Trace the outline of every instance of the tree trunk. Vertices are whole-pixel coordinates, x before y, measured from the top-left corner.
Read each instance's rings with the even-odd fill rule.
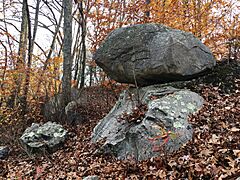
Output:
[[[4,89],[6,88],[4,88],[6,73],[7,69],[8,57],[8,52],[7,48],[1,40],[0,39],[0,43],[4,49],[4,56],[5,54],[4,61],[4,66],[2,67],[3,69],[3,74],[1,75],[2,79],[0,79],[0,92],[4,92],[5,91]],[[5,96],[0,96],[0,108],[2,105],[3,101],[7,100],[3,97]]]
[[[68,105],[66,104],[71,101],[71,78],[72,58],[71,50],[72,42],[72,1],[70,0],[63,0],[64,18],[64,24],[63,31],[64,35],[63,44],[63,72],[62,85],[63,101],[62,105],[64,106]]]
[[[29,11],[28,4],[27,0],[24,0],[23,2],[26,6],[27,21],[28,31],[28,57],[26,71],[25,83],[23,89],[23,96],[21,102],[22,110],[23,114],[25,114],[27,110],[27,97],[29,89],[30,79],[31,60],[32,43],[31,28],[30,12]]]
[[[58,34],[61,26],[63,13],[61,10],[61,12],[58,24],[57,24],[54,35],[52,41],[50,48],[50,50],[47,56],[46,62],[45,63],[43,67],[43,71],[45,71],[47,68],[48,62],[51,57],[55,44],[57,37]]]
[[[148,7],[146,8],[148,9],[145,13],[147,20],[150,16],[150,11]],[[146,0],[145,3],[147,6],[150,4],[151,0]]]
[[[79,5],[81,6],[79,6],[79,10],[82,20],[82,42],[81,40],[82,44],[82,50],[81,55],[82,53],[82,60],[81,58],[82,62],[81,77],[80,88],[83,88],[85,83],[85,76],[86,60],[86,21],[83,11],[83,5],[82,0]]]
[[[187,30],[187,26],[189,27],[191,25],[188,25],[189,21],[188,23],[189,17],[188,18],[189,14],[189,0],[183,0],[183,11],[184,13],[182,23],[182,28],[183,30]],[[188,28],[189,32],[190,30],[190,28]]]
[[[18,96],[19,96],[21,89],[22,82],[23,78],[23,72],[20,72],[24,68],[26,60],[27,44],[28,27],[27,8],[27,3],[24,3],[23,1],[22,8],[22,17],[20,37],[19,43],[18,54],[18,58],[16,64],[16,71],[20,71],[18,72],[18,77],[14,80],[15,82],[15,87],[12,92],[8,101],[8,106],[12,108],[16,105],[17,102],[19,102]]]
[[[40,80],[37,87],[37,93],[36,93],[37,95],[40,90],[42,82],[42,77],[46,70],[50,59],[52,56],[52,55],[54,48],[57,38],[58,33],[59,33],[62,21],[63,15],[63,10],[62,10],[60,15],[59,20],[55,29],[55,33],[54,33],[52,41],[50,47],[50,49],[45,62],[44,61],[43,69],[40,75]],[[47,97],[47,94],[46,95]]]

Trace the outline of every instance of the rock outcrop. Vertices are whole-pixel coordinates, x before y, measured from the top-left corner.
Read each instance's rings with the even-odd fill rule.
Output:
[[[57,124],[54,122],[48,122],[42,125],[34,123],[33,122],[32,126],[27,128],[24,132],[20,139],[23,144],[29,152],[40,152],[44,150],[51,151],[55,151],[65,140],[67,136],[67,130],[64,129],[61,125]]]
[[[110,33],[100,47],[96,52],[93,58],[100,67],[113,79],[119,82],[135,84],[135,79],[139,86],[142,86],[168,82],[189,79],[194,77],[214,66],[216,63],[210,50],[190,33],[170,28],[160,24],[151,24],[147,24],[135,25],[114,30],[114,31]]]
[[[185,143],[192,139],[192,128],[188,121],[188,116],[193,113],[198,111],[203,104],[203,98],[197,94],[188,90],[182,90],[171,87],[159,87],[157,84],[152,86],[144,87],[139,89],[133,88],[121,94],[119,99],[114,107],[104,119],[103,118],[94,129],[92,136],[92,141],[95,143],[101,141],[105,141],[101,149],[105,153],[111,153],[120,159],[133,158],[137,160],[144,160],[159,155],[159,152],[155,152],[154,147],[162,147],[166,152],[170,153],[177,150]],[[146,106],[145,108],[141,108],[141,106]],[[167,143],[165,138],[163,137],[168,138]]]

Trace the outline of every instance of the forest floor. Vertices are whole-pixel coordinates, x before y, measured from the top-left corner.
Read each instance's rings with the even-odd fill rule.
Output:
[[[240,64],[234,61],[229,64],[226,62],[220,63],[210,75],[193,80],[186,86],[191,90],[200,94],[205,100],[204,107],[196,114],[188,118],[194,129],[193,140],[185,145],[178,151],[170,155],[162,153],[161,156],[140,162],[132,160],[119,160],[109,155],[97,155],[94,153],[97,147],[90,143],[91,133],[96,124],[107,114],[117,100],[115,92],[99,87],[92,87],[84,89],[88,93],[89,102],[87,106],[79,109],[85,117],[84,123],[77,125],[63,125],[69,132],[69,137],[64,145],[57,151],[52,154],[45,154],[39,157],[32,157],[26,154],[24,150],[15,143],[11,143],[12,147],[9,156],[4,160],[0,160],[0,179],[81,179],[86,176],[92,175],[96,175],[103,179],[207,179],[237,179],[240,175],[240,75]],[[9,128],[14,129],[19,129],[12,124]],[[17,132],[14,137],[20,137]],[[4,127],[6,132],[8,127]]]

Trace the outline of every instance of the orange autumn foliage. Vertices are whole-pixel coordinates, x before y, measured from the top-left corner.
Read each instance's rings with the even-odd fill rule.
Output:
[[[116,28],[132,24],[151,22],[161,23],[173,28],[179,29],[193,33],[197,37],[205,44],[210,47],[217,59],[220,59],[227,56],[234,50],[230,48],[235,48],[235,57],[237,52],[235,47],[229,48],[230,44],[238,47],[239,52],[239,40],[240,34],[239,22],[240,14],[239,5],[238,1],[220,0],[151,0],[149,4],[145,4],[145,1],[132,0],[128,1],[108,0],[99,0],[94,2],[94,6],[89,13],[89,18],[90,26],[93,30],[93,32],[89,33],[89,38],[91,42],[91,48],[94,52],[101,42],[102,42],[109,32]],[[150,16],[146,18],[146,12],[149,12]]]

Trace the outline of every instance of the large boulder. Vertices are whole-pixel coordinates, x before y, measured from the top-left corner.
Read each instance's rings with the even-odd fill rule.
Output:
[[[65,140],[67,136],[67,130],[64,129],[61,125],[54,122],[48,122],[42,125],[35,123],[34,123],[24,131],[23,135],[20,138],[20,139],[22,143],[26,148],[30,152],[41,152],[44,150],[51,151],[55,151]]]
[[[170,28],[160,24],[152,24],[131,25],[133,26],[116,29],[109,34],[94,55],[93,58],[100,67],[113,79],[122,83],[130,83],[135,84],[135,79],[139,85],[148,85],[167,82],[190,79],[197,76],[201,73],[214,66],[216,62],[210,50],[199,40],[190,33]]]
[[[156,151],[156,147],[163,150],[163,152],[171,153],[179,149],[182,145],[191,140],[193,131],[191,126],[188,122],[188,116],[197,111],[202,107],[204,101],[202,97],[195,93],[188,90],[182,90],[171,87],[159,87],[159,85],[155,85],[151,86],[145,87],[139,89],[133,88],[121,94],[119,100],[106,117],[102,119],[94,129],[92,136],[92,141],[95,143],[99,142],[103,144],[99,150],[100,152],[111,153],[120,159],[125,159],[129,157],[139,160],[147,159],[159,155],[160,151]]]

